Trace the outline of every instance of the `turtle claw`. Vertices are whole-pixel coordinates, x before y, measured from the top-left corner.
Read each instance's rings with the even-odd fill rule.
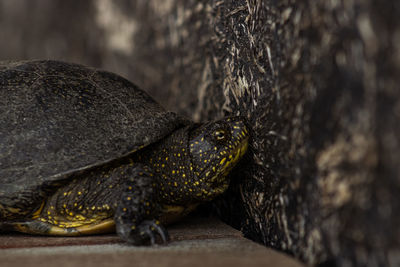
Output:
[[[150,239],[150,241],[151,245],[155,245],[157,236],[161,237],[162,243],[166,244],[169,240],[169,235],[167,231],[158,221],[154,220],[145,220],[139,225],[138,230],[142,239],[142,240],[146,240]]]
[[[165,228],[165,227],[161,225],[158,221],[153,221],[155,220],[149,222],[151,222],[151,227],[154,228],[153,232],[155,232],[161,237],[162,241],[163,244],[167,243],[170,239],[168,232]],[[153,242],[152,244],[154,244]]]
[[[154,220],[145,220],[138,226],[133,228],[126,225],[122,225],[119,227],[117,227],[117,231],[121,238],[127,242],[134,245],[144,245],[149,243],[154,246],[157,242],[157,236],[160,237],[163,244],[167,243],[169,240],[169,235],[167,231],[158,221]]]

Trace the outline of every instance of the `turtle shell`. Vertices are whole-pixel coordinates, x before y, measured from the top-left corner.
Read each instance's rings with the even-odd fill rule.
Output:
[[[44,196],[43,186],[54,184],[61,180],[69,178],[71,174],[104,164],[127,155],[149,144],[161,139],[182,125],[189,123],[174,113],[166,111],[146,93],[127,80],[115,74],[79,65],[56,61],[36,61],[0,62],[0,207],[23,207],[32,203],[31,198],[39,198]]]

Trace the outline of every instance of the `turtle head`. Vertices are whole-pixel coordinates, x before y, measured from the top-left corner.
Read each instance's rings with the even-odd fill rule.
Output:
[[[249,134],[243,117],[228,117],[220,120],[203,124],[191,131],[189,143],[191,160],[193,171],[203,189],[203,193],[211,199],[226,190],[230,181],[225,178],[232,168],[235,166],[245,153],[247,149]]]

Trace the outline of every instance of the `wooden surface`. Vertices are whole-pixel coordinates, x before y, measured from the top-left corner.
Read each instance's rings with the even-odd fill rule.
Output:
[[[55,266],[59,267],[76,266],[113,266],[117,267],[122,266],[209,266],[266,266],[299,267],[304,266],[289,256],[264,247],[242,237],[241,233],[213,218],[192,218],[168,228],[171,236],[171,242],[166,245],[160,245],[152,247],[135,247],[123,244],[116,235],[105,235],[82,237],[54,237],[32,236],[16,234],[0,235],[0,266],[14,267],[25,266]]]

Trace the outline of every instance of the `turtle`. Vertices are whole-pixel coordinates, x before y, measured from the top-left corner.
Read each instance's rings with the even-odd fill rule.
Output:
[[[165,109],[148,94],[126,79],[114,73],[78,64],[52,60],[0,61],[0,230],[42,235],[74,236],[116,232],[123,241],[133,245],[150,245],[167,242],[169,238],[165,225],[179,220],[195,209],[201,203],[210,201],[225,191],[230,183],[228,174],[244,155],[248,146],[249,132],[246,120],[239,116],[230,116],[217,120],[198,123]]]

